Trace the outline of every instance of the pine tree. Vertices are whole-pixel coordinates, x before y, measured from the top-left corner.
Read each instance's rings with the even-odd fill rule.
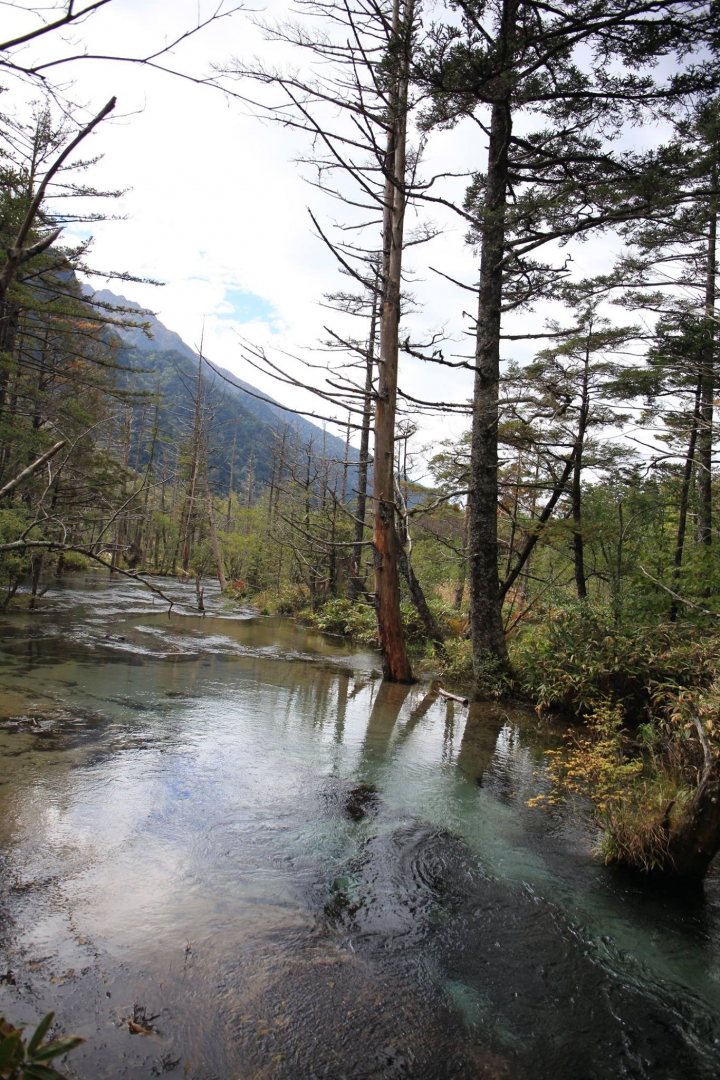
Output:
[[[464,207],[458,208],[470,225],[470,239],[480,251],[480,273],[475,341],[469,532],[471,621],[475,673],[479,683],[488,669],[508,668],[498,575],[498,413],[502,316],[553,294],[566,266],[540,262],[535,254],[550,243],[556,244],[645,215],[666,193],[669,181],[654,156],[613,150],[609,139],[629,119],[637,121],[654,102],[669,100],[692,87],[713,85],[712,63],[679,66],[711,31],[711,10],[701,3],[571,0],[551,6],[520,0],[459,0],[460,22],[435,26],[434,43],[417,66],[414,76],[432,100],[426,116],[426,126],[454,124],[471,116],[488,136],[487,164],[468,190]],[[678,58],[678,72],[663,82],[650,74],[660,56]],[[517,121],[540,118],[538,129],[525,135]]]

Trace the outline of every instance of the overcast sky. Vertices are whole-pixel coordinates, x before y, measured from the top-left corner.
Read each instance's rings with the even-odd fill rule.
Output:
[[[303,180],[303,167],[292,163],[307,147],[303,136],[258,120],[248,108],[212,89],[142,67],[89,60],[65,68],[73,98],[95,113],[114,94],[118,99],[116,114],[93,135],[91,150],[104,158],[86,177],[96,186],[128,189],[112,210],[125,219],[95,224],[92,265],[162,280],[163,288],[135,284],[120,286],[95,278],[95,288],[109,287],[152,309],[168,327],[196,347],[204,326],[204,349],[209,358],[258,386],[283,403],[298,406],[298,392],[278,386],[242,361],[238,335],[275,351],[311,347],[338,318],[319,305],[323,294],[343,286],[334,259],[312,231],[308,207],[327,225],[339,210]],[[114,0],[61,42],[56,39],[29,48],[29,55],[60,56],[74,41],[76,50],[133,55],[158,48],[211,12],[216,4],[193,0]],[[443,326],[456,341],[456,351],[463,351],[464,309],[472,310],[474,298],[428,270],[431,265],[469,283],[477,276],[477,261],[464,240],[461,220],[435,215],[443,235],[408,254],[420,310],[412,319],[416,333]],[[201,77],[234,55],[282,61],[281,48],[266,41],[247,15],[240,13],[215,23],[177,49],[168,64]],[[426,171],[483,168],[485,149],[479,129],[470,125],[432,137],[426,153]],[[403,359],[399,384],[417,397],[461,401],[469,397],[472,375]],[[619,242],[608,237],[571,248],[576,273],[598,272],[619,249]],[[416,446],[462,431],[465,422],[457,418],[424,420]],[[21,114],[28,92],[7,79],[4,110]],[[518,317],[522,327],[541,328],[549,309]],[[36,25],[4,7],[4,27]],[[271,0],[264,8],[266,17],[281,16],[288,9],[285,0]],[[646,131],[638,137],[650,142],[656,135]],[[528,347],[517,347],[516,355],[528,355]],[[319,407],[306,397],[307,407]]]

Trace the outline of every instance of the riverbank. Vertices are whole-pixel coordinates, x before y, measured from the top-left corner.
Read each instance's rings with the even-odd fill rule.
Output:
[[[525,620],[509,640],[512,675],[485,673],[481,695],[485,700],[520,701],[534,708],[541,717],[561,713],[571,725],[565,750],[552,761],[553,791],[533,804],[552,803],[577,795],[589,798],[604,837],[600,850],[605,861],[672,878],[702,879],[720,844],[720,813],[714,814],[713,786],[701,808],[696,805],[703,786],[714,785],[720,757],[720,630],[710,621],[659,620],[620,626],[612,612],[587,601],[538,611],[532,619]],[[439,679],[451,690],[468,697],[475,696],[478,683],[473,669],[470,644],[465,636],[466,618],[438,603],[432,612],[445,637],[441,649],[428,640],[423,624],[409,603],[402,607],[405,630],[417,674]],[[303,590],[290,590],[264,605],[328,633],[367,645],[376,645],[375,615],[372,604],[336,598],[312,609]],[[702,838],[698,841],[694,818],[701,818]]]

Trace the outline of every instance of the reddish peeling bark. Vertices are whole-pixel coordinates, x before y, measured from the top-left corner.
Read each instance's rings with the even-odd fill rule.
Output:
[[[380,333],[380,356],[378,366],[378,384],[375,413],[375,449],[373,465],[373,546],[377,621],[384,677],[391,681],[405,683],[413,680],[401,619],[398,562],[398,544],[395,521],[394,461],[399,339],[400,300],[405,204],[406,139],[406,119],[408,80],[408,51],[399,48],[397,87],[393,96],[391,126],[388,133],[383,231],[383,296]],[[413,15],[412,0],[405,7],[401,25],[399,0],[395,0],[393,29],[398,45],[404,29],[408,49]]]

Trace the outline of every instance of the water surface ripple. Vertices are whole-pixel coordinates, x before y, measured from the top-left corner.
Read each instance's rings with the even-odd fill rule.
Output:
[[[206,618],[193,611],[193,586],[163,582],[179,605],[175,612],[130,583],[90,573],[50,589],[36,612],[5,615],[0,624],[0,1007],[15,1023],[31,1023],[52,1007],[62,1028],[88,1038],[67,1063],[82,1080],[173,1075],[205,1080],[280,1078],[497,1078],[501,1080],[613,1080],[617,1077],[710,1080],[720,1073],[720,878],[714,870],[701,896],[663,896],[607,870],[592,857],[593,829],[577,812],[530,810],[525,802],[548,785],[543,752],[560,741],[528,712],[474,704],[468,711],[416,687],[382,685],[377,656],[280,620],[239,613],[208,589]]]

